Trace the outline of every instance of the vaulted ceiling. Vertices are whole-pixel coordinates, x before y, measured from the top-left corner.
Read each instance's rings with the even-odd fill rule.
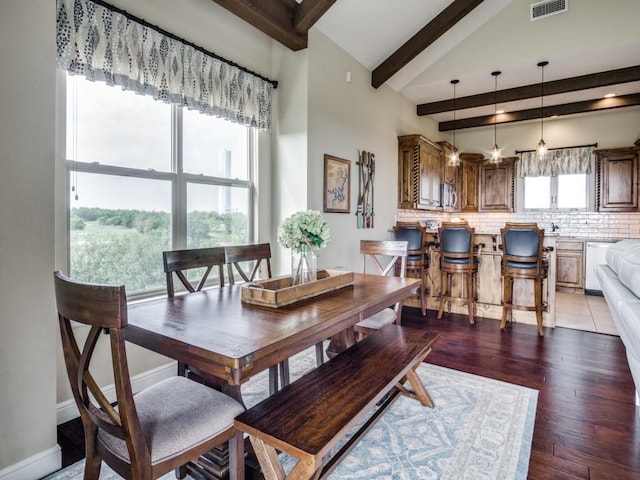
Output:
[[[314,26],[371,71],[371,85],[376,88],[386,85],[415,102],[418,115],[428,115],[438,123],[441,131],[493,125],[495,107],[506,112],[495,117],[496,123],[518,122],[553,116],[591,113],[614,108],[640,108],[640,36],[638,24],[640,0],[618,0],[611,2],[596,0],[551,0],[551,6],[561,7],[558,13],[531,20],[531,5],[540,1],[531,0],[213,0],[295,52],[306,48],[308,30]],[[453,79],[459,79],[456,89],[456,122],[453,121]],[[548,61],[542,82],[541,61]],[[497,78],[491,75],[494,70],[503,72]],[[614,98],[603,98],[610,93],[616,94]]]

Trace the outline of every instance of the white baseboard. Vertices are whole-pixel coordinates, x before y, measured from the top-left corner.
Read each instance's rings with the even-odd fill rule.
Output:
[[[62,456],[60,447],[57,444],[56,446],[32,456],[16,464],[0,470],[0,480],[30,480],[39,479],[60,469],[62,464]]]
[[[173,376],[177,374],[177,362],[171,362],[169,363],[137,375],[131,378],[133,392],[135,393],[160,381]],[[74,399],[71,399],[57,404],[56,410],[57,424],[59,425],[73,419],[78,417],[79,413]],[[104,388],[103,391],[110,402],[114,402],[116,399],[115,388],[113,384]]]

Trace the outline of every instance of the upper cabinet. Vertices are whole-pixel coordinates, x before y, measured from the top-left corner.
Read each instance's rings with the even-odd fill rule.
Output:
[[[442,181],[442,154],[443,150],[441,146],[420,135],[408,135],[398,137],[399,147],[398,194],[398,208],[405,209],[439,209],[441,205],[440,196],[440,185]]]
[[[501,163],[495,164],[485,161],[480,164],[479,175],[479,200],[478,211],[483,212],[513,212],[514,208],[515,162],[517,157],[502,158]]]
[[[458,206],[460,212],[477,212],[479,204],[479,188],[479,172],[480,166],[484,159],[483,154],[467,153],[460,153],[460,161],[457,190],[459,199]]]
[[[629,148],[602,149],[595,151],[597,159],[596,178],[596,210],[604,212],[625,212],[638,211],[638,148],[629,147]]]
[[[443,182],[455,186],[457,185],[458,173],[458,167],[449,165],[449,161],[454,148],[450,143],[446,141],[438,142],[442,149],[443,181]]]

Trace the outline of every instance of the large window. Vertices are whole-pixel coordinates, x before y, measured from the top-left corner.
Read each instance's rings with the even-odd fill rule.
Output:
[[[552,176],[524,177],[524,209],[547,210],[586,210],[588,206],[589,193],[588,192],[588,185],[589,175],[585,174],[569,174]]]
[[[129,294],[135,295],[165,290],[161,251],[176,248],[196,248],[249,242],[251,238],[252,212],[252,155],[256,136],[253,129],[214,117],[194,112],[98,82],[91,82],[79,76],[67,76],[67,128],[66,151],[69,187],[70,273],[74,278],[94,282],[125,285]]]

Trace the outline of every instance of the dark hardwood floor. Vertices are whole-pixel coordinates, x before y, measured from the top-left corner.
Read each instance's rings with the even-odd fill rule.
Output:
[[[545,338],[539,338],[534,325],[515,324],[501,333],[498,321],[478,318],[476,325],[470,325],[466,316],[445,314],[442,320],[436,320],[436,312],[429,310],[427,319],[422,319],[418,309],[404,308],[403,325],[437,330],[442,333],[427,360],[431,363],[536,389],[539,393],[529,472],[529,479],[640,480],[640,410],[634,406],[634,390],[623,344],[618,337],[563,328],[545,329]],[[75,420],[58,426],[58,441],[61,447],[65,466],[83,458],[82,429],[80,422]]]

